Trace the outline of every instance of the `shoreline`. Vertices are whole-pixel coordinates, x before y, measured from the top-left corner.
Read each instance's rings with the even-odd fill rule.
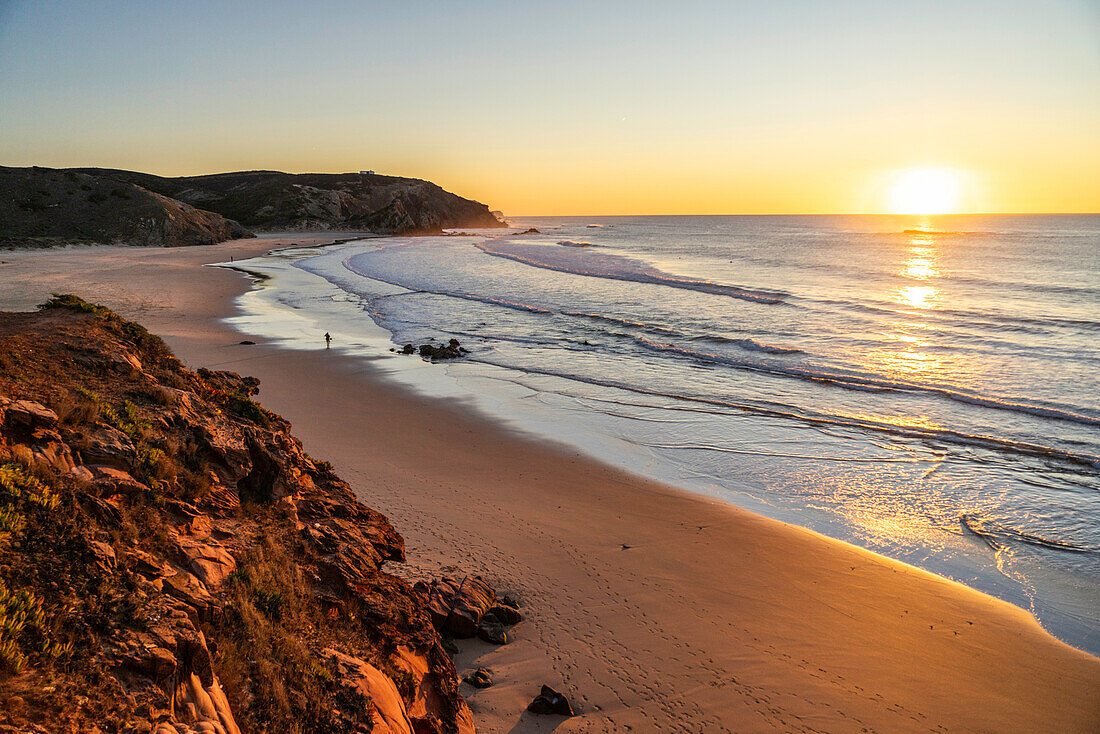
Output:
[[[480,692],[463,686],[481,731],[548,731],[561,721],[520,714],[543,682],[566,691],[583,714],[560,725],[562,731],[648,730],[769,731],[1087,730],[1100,719],[1100,660],[1052,638],[1026,611],[951,581],[824,536],[638,477],[483,418],[456,404],[418,396],[373,373],[366,361],[324,351],[296,352],[263,345],[239,347],[243,335],[220,320],[235,313],[234,299],[251,286],[238,272],[200,266],[286,246],[329,243],[336,237],[304,235],[186,248],[94,248],[4,252],[0,279],[16,285],[0,296],[0,311],[34,307],[52,292],[73,292],[143,323],[192,367],[210,365],[260,377],[262,404],[288,418],[312,455],[329,460],[366,503],[383,511],[407,541],[410,563],[391,572],[408,578],[436,574],[450,566],[485,574],[497,588],[519,595],[528,617],[507,647],[465,642],[456,662],[460,670],[482,664],[493,669],[497,684]]]

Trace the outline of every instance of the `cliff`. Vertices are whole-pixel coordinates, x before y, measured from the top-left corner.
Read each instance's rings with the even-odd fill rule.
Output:
[[[453,194],[428,181],[373,174],[289,174],[272,171],[255,171],[171,178],[123,170],[90,168],[66,169],[0,167],[0,247],[35,247],[70,244],[111,244],[149,246],[174,246],[208,244],[249,236],[252,230],[351,230],[387,234],[432,234],[447,228],[490,228],[507,226],[485,205]]]
[[[72,170],[0,167],[0,247],[28,247],[73,244],[114,244],[148,246],[175,246],[212,244],[229,239],[253,236],[243,226],[221,215],[201,209],[119,178]]]
[[[375,174],[290,174],[273,171],[254,171],[171,178],[107,169],[78,169],[85,173],[116,178],[240,222],[250,228],[264,230],[307,230],[330,229],[365,230],[381,234],[435,233],[445,228],[489,228],[506,226],[484,204],[457,196],[428,181]]]
[[[328,465],[305,454],[287,422],[253,401],[258,381],[227,372],[189,371],[144,328],[72,296],[58,296],[36,313],[0,313],[0,729],[17,731],[181,733],[198,732],[473,732],[471,714],[459,693],[455,669],[437,629],[438,599],[385,572],[384,563],[404,561],[404,541],[382,514],[363,506]]]

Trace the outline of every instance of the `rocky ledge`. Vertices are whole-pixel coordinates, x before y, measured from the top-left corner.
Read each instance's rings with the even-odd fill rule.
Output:
[[[226,372],[188,371],[144,328],[72,296],[55,297],[37,313],[0,314],[0,731],[180,733],[262,731],[389,732],[408,734],[473,732],[472,719],[440,632],[499,634],[519,617],[478,580],[436,582],[418,591],[384,570],[384,563],[404,560],[404,542],[383,515],[358,503],[349,485],[304,451],[285,420],[256,404],[257,380]]]

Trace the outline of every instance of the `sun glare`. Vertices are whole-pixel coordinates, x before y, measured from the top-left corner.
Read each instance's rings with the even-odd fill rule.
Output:
[[[960,183],[958,175],[949,169],[935,168],[923,168],[904,171],[898,175],[890,190],[890,203],[891,211],[896,214],[913,214],[926,215],[954,213],[957,209],[960,190]]]

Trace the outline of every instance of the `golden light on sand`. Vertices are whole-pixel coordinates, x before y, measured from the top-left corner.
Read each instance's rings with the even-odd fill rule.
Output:
[[[889,195],[891,211],[896,214],[914,214],[925,215],[954,213],[958,206],[961,186],[958,174],[948,168],[918,168],[899,173],[890,190]]]

